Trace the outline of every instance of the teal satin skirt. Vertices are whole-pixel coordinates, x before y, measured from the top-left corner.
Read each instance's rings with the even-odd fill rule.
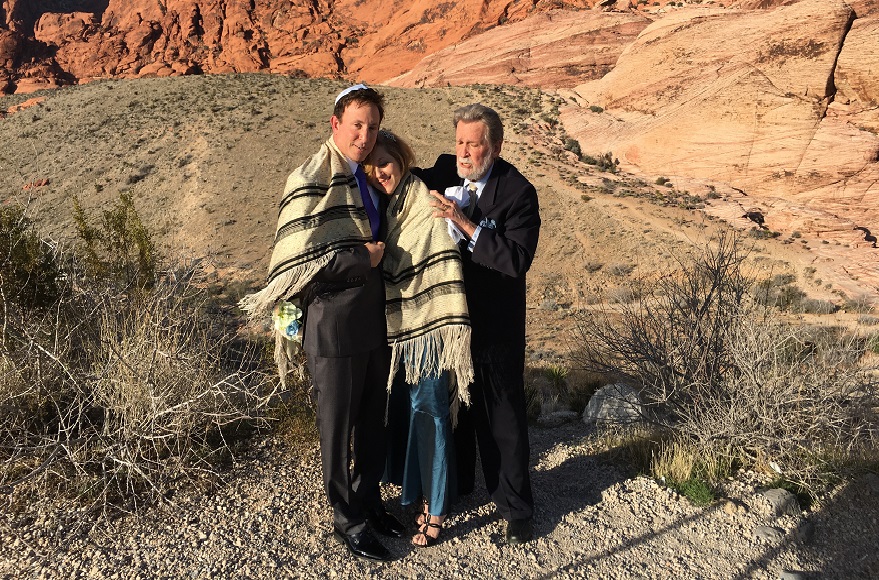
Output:
[[[454,442],[449,407],[448,372],[425,379],[413,385],[405,383],[405,371],[399,367],[389,398],[388,421],[389,449],[387,458],[385,480],[402,486],[401,503],[407,505],[418,502],[423,498],[428,502],[431,515],[447,515],[456,489],[455,472]]]

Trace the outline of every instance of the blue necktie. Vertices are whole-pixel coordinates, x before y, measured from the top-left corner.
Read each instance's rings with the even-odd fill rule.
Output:
[[[358,164],[355,172],[355,176],[359,187],[364,207],[367,213],[370,223],[373,240],[378,240],[378,233],[380,225],[380,218],[377,210],[373,202],[367,186],[366,177],[362,165]]]

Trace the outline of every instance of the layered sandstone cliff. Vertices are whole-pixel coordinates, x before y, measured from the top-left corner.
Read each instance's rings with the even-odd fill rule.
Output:
[[[622,52],[651,21],[646,16],[633,12],[592,11],[553,11],[528,18],[523,21],[494,29],[429,55],[406,73],[386,82],[391,85],[404,87],[458,85],[475,83],[523,85],[539,87],[572,87],[586,80],[601,78],[611,70]]]
[[[842,0],[804,0],[793,5],[759,13],[731,10],[683,9],[651,24],[622,54],[613,71],[601,79],[575,88],[578,105],[562,112],[568,131],[585,143],[614,152],[622,161],[649,173],[667,172],[726,181],[752,193],[789,199],[801,197],[833,214],[844,203],[853,220],[879,218],[879,189],[875,186],[879,143],[875,103],[879,101],[879,39],[876,16],[856,20],[854,11]],[[608,112],[594,114],[585,107],[598,105]]]

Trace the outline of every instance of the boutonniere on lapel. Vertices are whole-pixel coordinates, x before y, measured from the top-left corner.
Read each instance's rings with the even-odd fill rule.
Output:
[[[479,227],[493,230],[497,228],[495,220],[485,217],[484,217],[479,224]]]

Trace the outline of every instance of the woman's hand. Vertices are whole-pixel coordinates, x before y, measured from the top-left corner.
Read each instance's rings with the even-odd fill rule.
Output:
[[[377,242],[369,242],[365,243],[366,248],[369,253],[370,263],[372,268],[376,268],[382,259],[385,246],[384,242],[379,241]]]

